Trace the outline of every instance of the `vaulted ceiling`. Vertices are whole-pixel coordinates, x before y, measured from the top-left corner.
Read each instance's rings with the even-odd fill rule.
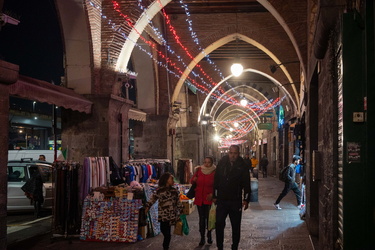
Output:
[[[210,29],[209,20],[222,27],[221,31],[236,34],[233,39],[217,46],[198,62],[206,71],[214,75],[213,71],[208,68],[213,64],[217,65],[224,73],[225,80],[219,79],[219,85],[223,81],[217,94],[224,98],[233,100],[226,102],[219,98],[212,98],[213,92],[205,98],[208,103],[203,103],[200,118],[209,113],[218,126],[218,133],[222,136],[228,134],[229,129],[233,137],[237,139],[246,138],[245,134],[257,129],[257,125],[262,122],[262,114],[275,113],[277,107],[281,104],[284,108],[289,118],[299,116],[303,95],[304,63],[307,51],[306,36],[306,17],[307,9],[305,1],[258,1],[254,0],[226,1],[205,0],[199,1],[188,0],[184,1],[172,1],[164,8],[166,13],[172,17],[171,21],[180,29],[184,27],[178,21],[186,16],[188,8],[189,19],[193,20],[195,31],[207,46],[201,45],[205,49],[223,37],[213,35]],[[244,72],[241,76],[225,78],[230,76],[229,67],[238,57],[244,67],[251,70]],[[247,107],[239,106],[239,101],[244,98],[249,102]],[[240,121],[240,128],[233,125]],[[177,30],[182,33],[187,31]],[[227,20],[224,23],[221,19]],[[237,103],[232,102],[235,99]]]
[[[218,132],[224,134],[231,128],[235,130],[234,137],[243,138],[250,132],[257,129],[263,114],[275,113],[279,104],[285,108],[287,117],[299,116],[301,111],[306,73],[305,65],[308,53],[307,36],[307,1],[295,0],[239,0],[235,1],[213,0],[163,0],[123,1],[107,0],[99,1],[89,0],[87,6],[89,19],[92,25],[91,36],[92,37],[94,65],[114,65],[116,71],[126,71],[130,61],[134,62],[134,70],[144,77],[151,72],[142,64],[151,53],[147,45],[158,44],[153,49],[158,58],[152,58],[162,70],[166,69],[172,87],[170,97],[167,91],[159,93],[159,100],[168,100],[169,106],[180,98],[183,86],[187,83],[194,85],[202,97],[198,104],[200,108],[198,120],[208,113],[220,128]],[[244,73],[237,78],[232,75],[230,67],[236,59],[244,66]],[[142,87],[140,76],[137,80],[137,87],[149,92],[150,82],[146,78]],[[249,104],[244,107],[239,103],[244,97]],[[101,29],[96,29],[96,22],[101,19],[102,25]],[[235,128],[234,124],[240,122],[240,129]],[[58,0],[64,6],[63,0]],[[142,57],[142,53],[147,55]]]

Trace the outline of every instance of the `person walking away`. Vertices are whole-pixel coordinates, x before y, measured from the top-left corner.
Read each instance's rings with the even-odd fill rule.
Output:
[[[246,154],[244,158],[244,161],[250,172],[252,169],[252,163],[250,157],[249,159],[249,154]]]
[[[146,214],[151,206],[158,200],[158,220],[160,223],[160,228],[162,233],[164,237],[163,242],[163,249],[165,250],[169,249],[171,238],[171,226],[176,224],[179,219],[179,215],[183,212],[183,206],[179,198],[179,191],[174,187],[174,178],[172,174],[166,171],[159,179],[158,188],[151,198],[149,202],[145,206],[145,210]]]
[[[250,180],[250,175],[243,158],[239,156],[239,146],[233,144],[229,149],[229,154],[224,156],[219,162],[217,166],[214,178],[214,185],[213,202],[215,202],[217,206],[216,211],[216,233],[217,249],[222,250],[223,248],[224,234],[225,222],[228,215],[230,219],[232,228],[232,249],[237,250],[239,244],[241,227],[242,207],[245,211],[249,205],[251,191]]]
[[[205,237],[206,229],[208,229],[208,225],[209,211],[211,207],[212,201],[212,197],[214,178],[216,166],[213,163],[213,157],[205,157],[203,165],[196,167],[194,174],[191,180],[191,184],[196,183],[195,194],[195,199],[194,203],[197,207],[199,216],[199,230],[201,237],[199,244],[202,247],[205,243]],[[207,233],[207,243],[212,245],[212,235],[210,229]]]
[[[263,178],[266,178],[267,176],[267,167],[269,163],[268,159],[266,155],[267,154],[264,154],[259,164],[262,172],[263,174]]]
[[[34,206],[34,213],[36,218],[42,217],[41,216],[41,212],[42,204],[44,203],[43,188],[43,179],[37,167],[30,167],[29,172],[30,170],[30,176],[31,176],[21,188],[25,193],[26,196],[33,202]]]
[[[300,160],[300,156],[294,155],[293,158],[293,163],[291,163],[288,167],[284,188],[277,199],[274,205],[276,209],[280,210],[281,208],[279,204],[280,202],[288,193],[291,189],[293,191],[296,197],[297,201],[297,205],[300,210],[302,206],[302,202],[301,200],[302,194],[300,189],[295,181],[295,174],[296,165],[298,165]]]

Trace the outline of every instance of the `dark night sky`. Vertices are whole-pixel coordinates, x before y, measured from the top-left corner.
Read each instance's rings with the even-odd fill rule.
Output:
[[[10,15],[21,21],[18,25],[5,24],[0,31],[0,57],[1,59],[20,66],[20,74],[49,82],[53,80],[56,84],[60,84],[60,77],[64,75],[63,66],[63,53],[60,30],[53,0],[5,0],[3,8],[3,13]]]
[[[53,0],[5,0],[2,12],[21,21],[18,25],[7,24],[0,29],[0,59],[14,64],[19,65],[19,74],[49,82],[53,81],[55,84],[60,85],[60,77],[64,75],[63,62],[63,47],[61,39],[61,35],[56,12],[54,5]],[[11,105],[13,109],[29,110],[32,105],[32,100],[25,100],[11,97]],[[37,105],[37,112],[46,113],[50,113],[50,105],[44,103]]]

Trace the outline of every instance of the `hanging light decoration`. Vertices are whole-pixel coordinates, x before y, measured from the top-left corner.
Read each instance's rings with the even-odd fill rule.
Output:
[[[231,73],[236,77],[240,76],[241,75],[243,71],[243,67],[242,64],[238,63],[233,63],[231,67]]]
[[[243,71],[243,67],[241,63],[239,62],[238,47],[238,35],[236,38],[236,55],[235,62],[232,64],[231,69],[231,73],[236,77],[240,76],[241,75]],[[236,33],[238,29],[237,16],[237,12],[236,14]]]
[[[248,101],[243,97],[240,101],[241,106],[246,107],[248,103]]]

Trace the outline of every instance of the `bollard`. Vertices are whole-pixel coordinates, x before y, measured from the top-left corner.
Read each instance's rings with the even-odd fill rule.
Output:
[[[256,178],[251,178],[250,185],[251,185],[251,189],[250,202],[258,202],[258,179]]]

